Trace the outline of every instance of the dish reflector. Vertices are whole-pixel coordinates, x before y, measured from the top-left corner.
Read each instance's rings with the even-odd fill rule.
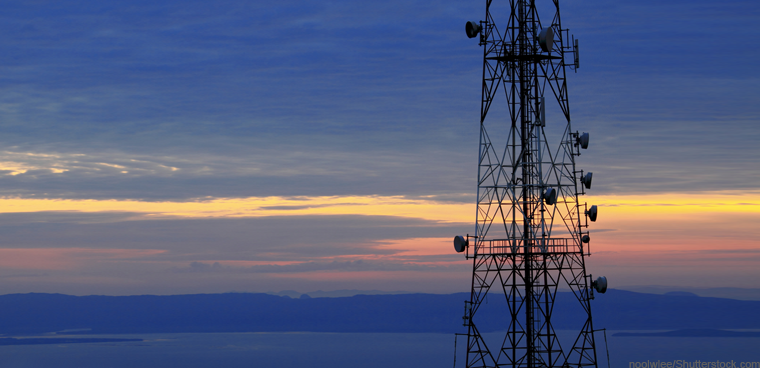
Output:
[[[464,251],[468,245],[468,241],[462,236],[455,236],[454,241],[454,245],[456,252],[460,253]]]
[[[588,243],[590,242],[590,238],[589,235],[583,235],[581,239],[583,243]]]
[[[466,31],[468,38],[472,38],[477,37],[481,30],[481,27],[478,22],[468,21],[466,24]]]
[[[608,285],[606,277],[602,276],[592,282],[592,286],[597,292],[601,293],[605,293]]]
[[[556,189],[552,188],[549,188],[545,191],[544,195],[544,199],[547,205],[552,205],[556,204],[557,198],[557,193]]]
[[[596,221],[597,217],[598,210],[596,205],[592,205],[586,212],[586,213],[591,221],[594,222]]]
[[[584,188],[589,189],[591,188],[592,176],[593,176],[592,172],[588,172],[587,174],[581,177],[581,183],[586,187]]]
[[[584,132],[577,138],[577,142],[581,147],[582,149],[586,149],[588,148],[589,140],[589,133],[585,132]]]
[[[553,43],[554,37],[553,30],[551,27],[542,30],[539,34],[539,43],[541,47],[544,52],[550,52],[553,47]]]

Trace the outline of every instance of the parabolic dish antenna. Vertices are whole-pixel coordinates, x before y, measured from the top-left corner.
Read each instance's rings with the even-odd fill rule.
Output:
[[[456,252],[460,253],[464,251],[468,245],[467,241],[464,237],[460,236],[455,236],[454,241],[454,245]]]
[[[477,36],[480,32],[481,31],[481,27],[478,22],[468,21],[466,24],[466,33],[468,37],[469,38],[473,38]]]
[[[598,212],[597,206],[596,205],[592,205],[587,211],[587,214],[589,218],[592,222],[595,222],[597,218]]]
[[[597,292],[601,293],[605,293],[607,289],[607,281],[606,277],[602,276],[592,282],[592,286]]]
[[[553,46],[554,36],[553,29],[550,27],[542,30],[539,35],[539,43],[541,47],[544,52],[550,52]]]

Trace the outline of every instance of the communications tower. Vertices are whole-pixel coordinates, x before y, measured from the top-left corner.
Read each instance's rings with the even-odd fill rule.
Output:
[[[467,36],[480,39],[479,45],[484,47],[476,220],[475,235],[457,236],[454,240],[455,249],[473,260],[471,297],[465,304],[464,324],[467,328],[467,346],[466,367],[597,367],[597,356],[591,307],[594,291],[604,293],[608,284],[605,277],[592,280],[586,269],[584,257],[590,256],[588,224],[596,220],[598,209],[578,200],[591,186],[592,174],[576,168],[576,159],[589,144],[589,134],[572,131],[565,73],[579,67],[578,43],[561,24],[559,0],[486,0],[485,20],[466,24]],[[555,308],[559,291],[572,291],[578,330],[568,339],[557,337],[557,318],[569,314]],[[491,293],[506,297],[498,318],[478,315]],[[494,323],[504,323],[497,330],[507,331],[503,339],[487,342],[478,325],[494,331]],[[558,110],[558,118],[547,121],[546,108]],[[490,109],[499,106],[498,115],[488,115]]]

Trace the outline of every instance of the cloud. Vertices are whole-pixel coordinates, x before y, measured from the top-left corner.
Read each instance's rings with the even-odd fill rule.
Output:
[[[382,261],[362,260],[358,260],[340,261],[336,260],[323,262],[315,261],[302,262],[282,265],[278,264],[264,264],[245,267],[225,266],[218,262],[209,263],[203,262],[193,262],[186,268],[177,269],[176,272],[216,272],[239,273],[297,273],[321,271],[369,272],[370,271],[386,271],[390,272],[399,271],[444,271],[451,268],[451,265],[432,264],[391,261]]]
[[[166,261],[245,260],[258,261],[303,261],[318,257],[329,257],[349,255],[395,254],[409,248],[410,244],[391,245],[387,242],[413,238],[427,238],[452,235],[463,231],[461,224],[446,224],[428,220],[386,216],[361,216],[343,215],[321,216],[281,216],[250,218],[228,218],[139,220],[131,214],[114,214],[48,213],[38,217],[27,214],[0,214],[0,227],[5,235],[0,240],[0,248],[66,248],[81,247],[97,249],[159,249],[168,251],[159,258]]]
[[[178,202],[168,202],[124,200],[68,200],[13,198],[0,199],[4,205],[0,213],[19,213],[65,211],[88,212],[128,212],[146,218],[210,218],[315,215],[395,216],[422,219],[441,222],[469,222],[474,205],[448,201],[438,202],[434,197],[410,199],[400,196],[348,196],[306,197],[291,197],[207,198]]]
[[[0,67],[5,71],[0,103],[0,144],[12,148],[0,159],[8,170],[0,178],[0,194],[33,197],[64,198],[184,199],[202,197],[238,197],[280,195],[449,195],[475,190],[481,54],[477,45],[462,35],[462,20],[481,16],[482,5],[442,0],[434,5],[418,2],[355,3],[348,1],[321,4],[296,1],[260,4],[225,1],[215,3],[166,1],[127,7],[90,0],[64,6],[49,5],[46,9],[16,1],[2,17],[6,36],[0,43]],[[579,159],[579,165],[596,172],[595,189],[598,193],[688,191],[749,188],[757,179],[760,150],[754,143],[759,137],[752,128],[758,117],[756,80],[751,77],[758,50],[744,46],[737,31],[751,38],[757,16],[752,3],[733,1],[717,9],[709,3],[597,2],[563,5],[564,22],[581,41],[581,70],[569,76],[569,90],[575,127],[592,133],[592,148]],[[550,108],[550,122],[559,119]],[[490,116],[499,121],[498,108]]]
[[[365,195],[389,193],[408,193],[419,196],[441,194],[457,196],[453,189],[465,187],[465,178],[442,167],[438,168],[423,164],[425,153],[415,149],[400,151],[394,147],[350,152],[353,147],[343,147],[338,150],[321,146],[341,147],[341,141],[335,138],[319,143],[301,144],[305,137],[296,137],[292,143],[284,143],[278,147],[252,140],[247,142],[250,147],[227,148],[227,152],[133,153],[84,149],[68,153],[57,151],[7,151],[0,154],[0,195],[48,198],[64,198],[177,200],[205,197],[237,197],[281,195]],[[217,139],[219,145],[229,146],[243,145],[240,139]],[[447,154],[442,154],[434,160],[446,159]],[[409,160],[416,155],[419,159]],[[273,154],[277,149],[283,152]]]
[[[166,252],[162,250],[148,249],[101,249],[79,248],[0,248],[0,266],[7,270],[43,270],[47,271],[60,270],[75,270],[85,268],[87,263],[110,262],[118,262],[126,260],[137,260],[149,258]]]
[[[140,260],[110,261],[44,278],[48,285],[104,285],[99,290],[147,290],[159,280],[164,285],[150,290],[217,291],[221,288],[270,288],[295,273],[307,288],[326,288],[305,276],[334,277],[329,285],[355,289],[352,268],[359,259],[379,271],[358,271],[365,288],[380,288],[371,277],[398,275],[393,289],[406,289],[405,267],[422,262],[449,262],[436,239],[472,230],[476,186],[482,50],[462,32],[463,21],[481,17],[483,3],[451,1],[315,2],[166,1],[134,3],[86,0],[75,3],[33,3],[11,0],[0,15],[0,76],[0,194],[2,203],[0,247],[12,249],[121,249],[166,251]],[[592,230],[595,249],[713,246],[710,242],[732,241],[732,249],[751,243],[760,165],[758,89],[755,66],[759,50],[744,44],[758,34],[756,3],[743,0],[717,4],[705,1],[647,2],[601,1],[563,3],[563,23],[581,42],[581,68],[567,77],[574,129],[591,132],[591,147],[577,159],[577,168],[595,172],[591,201],[601,204],[598,227],[617,231]],[[261,273],[169,272],[193,263],[233,267],[230,261],[270,262],[234,268],[270,267],[279,279]],[[558,111],[548,108],[548,136],[557,141]],[[488,124],[505,125],[504,109],[492,108]],[[427,269],[428,285],[452,278]]]

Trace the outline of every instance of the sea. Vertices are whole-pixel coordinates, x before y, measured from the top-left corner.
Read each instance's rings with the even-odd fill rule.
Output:
[[[166,367],[203,368],[273,367],[284,368],[328,367],[335,368],[465,367],[466,338],[454,334],[410,333],[184,333],[117,335],[85,335],[91,338],[128,338],[142,341],[0,346],[0,367],[15,368],[42,367],[73,368],[162,368]],[[760,362],[760,337],[627,337],[613,336],[617,331],[606,331],[606,349],[603,331],[596,334],[599,367],[619,367],[650,368],[661,367],[654,362],[671,362],[673,368],[702,366],[701,362],[726,362],[734,361],[737,368],[740,362]],[[488,339],[496,341],[503,338],[503,333],[487,334]],[[68,336],[59,335],[55,337],[83,337],[82,335]],[[607,350],[610,358],[607,362]]]

